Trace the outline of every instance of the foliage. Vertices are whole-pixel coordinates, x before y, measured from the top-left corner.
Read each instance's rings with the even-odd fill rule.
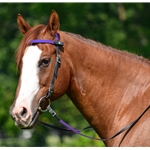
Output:
[[[1,96],[0,105],[0,146],[103,146],[100,142],[87,139],[73,134],[49,130],[39,125],[38,125],[33,129],[27,132],[16,128],[9,114],[9,109],[14,99],[18,78],[18,73],[15,62],[15,52],[21,40],[22,36],[18,29],[16,21],[17,14],[20,13],[32,26],[43,23],[43,24],[47,24],[51,10],[55,9],[58,13],[60,17],[61,29],[62,30],[75,33],[94,40],[99,41],[107,45],[139,54],[149,58],[150,52],[150,45],[149,41],[150,37],[150,32],[149,28],[150,24],[149,20],[150,8],[150,3],[0,3],[0,20],[1,24],[0,45],[1,48],[0,53],[0,98]],[[64,96],[54,103],[52,107],[63,119],[73,127],[81,129],[88,125],[88,124],[79,112],[68,98]],[[49,114],[43,114],[40,118],[40,120],[59,125]],[[97,136],[93,130],[86,133],[92,136]]]

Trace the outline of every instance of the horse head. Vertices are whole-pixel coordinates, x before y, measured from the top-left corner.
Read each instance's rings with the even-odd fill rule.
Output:
[[[14,120],[16,125],[20,128],[32,128],[36,122],[37,119],[42,112],[38,110],[39,106],[42,110],[46,109],[47,105],[49,105],[49,101],[45,97],[45,95],[49,89],[50,83],[52,79],[55,66],[56,59],[56,46],[59,46],[59,50],[60,56],[64,53],[64,46],[60,46],[56,44],[42,43],[31,44],[30,41],[37,39],[49,40],[53,42],[56,40],[56,34],[60,40],[63,40],[60,35],[61,31],[59,31],[60,24],[59,21],[59,17],[57,13],[53,10],[50,16],[48,25],[40,25],[32,27],[26,22],[20,14],[18,14],[17,22],[20,30],[23,35],[22,43],[19,45],[16,57],[16,61],[20,72],[20,75],[16,92],[15,100],[11,107],[10,111],[11,115]],[[70,77],[69,70],[69,66],[66,58],[64,60],[62,55],[63,62],[62,60],[58,73],[58,77],[55,81],[55,87],[53,90],[50,101],[54,101],[61,96],[66,92],[69,84]]]

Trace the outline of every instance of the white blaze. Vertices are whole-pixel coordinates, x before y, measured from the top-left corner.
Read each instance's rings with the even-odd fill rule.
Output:
[[[39,89],[39,79],[38,75],[39,71],[38,64],[42,51],[36,46],[30,46],[26,48],[25,53],[23,57],[23,63],[21,77],[21,83],[20,90],[18,94],[18,95],[14,109],[17,111],[17,108],[20,109],[23,107],[25,107],[29,109],[31,108],[31,105],[35,95],[36,95]]]

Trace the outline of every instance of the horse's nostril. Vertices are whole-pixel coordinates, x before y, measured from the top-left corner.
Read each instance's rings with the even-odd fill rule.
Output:
[[[21,117],[25,118],[27,114],[27,109],[23,107],[21,111],[21,115],[20,113]]]

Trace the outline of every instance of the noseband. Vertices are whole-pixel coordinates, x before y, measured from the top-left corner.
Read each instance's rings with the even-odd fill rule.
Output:
[[[44,110],[42,109],[40,105],[43,99],[47,99],[49,101],[49,105],[47,106],[50,106],[50,98],[54,90],[54,82],[56,77],[57,79],[58,70],[60,66],[61,62],[59,50],[60,50],[60,46],[61,48],[64,44],[64,43],[59,41],[59,36],[57,32],[55,35],[55,39],[56,39],[55,41],[51,40],[45,40],[41,39],[31,40],[29,43],[32,45],[41,43],[42,44],[48,44],[55,45],[56,47],[56,61],[53,74],[50,84],[49,88],[45,95],[44,96],[40,98],[39,103],[38,111],[39,109],[41,112],[45,112],[49,109],[47,109],[48,107]]]

